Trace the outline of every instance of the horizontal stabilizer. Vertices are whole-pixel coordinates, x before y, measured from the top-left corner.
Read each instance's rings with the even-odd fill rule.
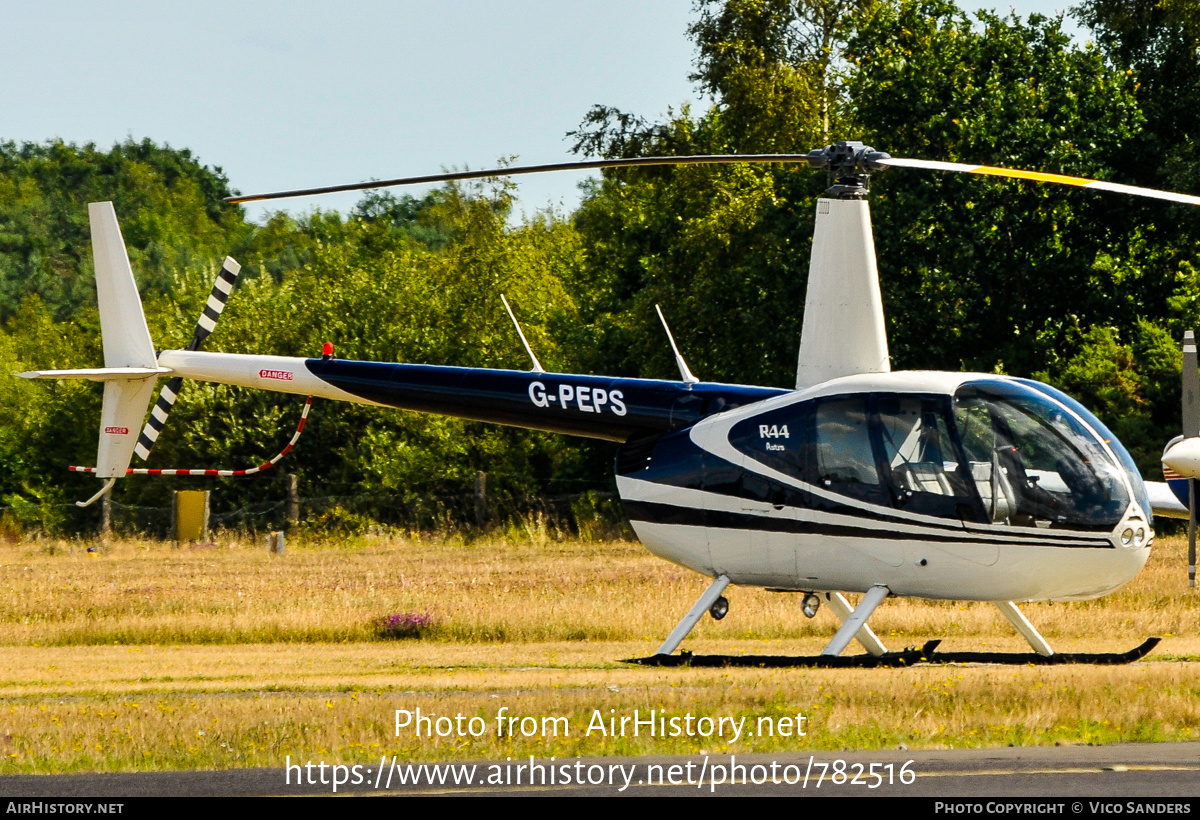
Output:
[[[29,371],[16,374],[19,378],[32,379],[82,379],[101,382],[116,379],[134,379],[154,377],[171,374],[170,368],[157,367],[134,367],[90,368],[63,370]]]

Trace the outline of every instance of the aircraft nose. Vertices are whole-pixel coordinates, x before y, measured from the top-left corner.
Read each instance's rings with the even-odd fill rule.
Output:
[[[1200,437],[1188,437],[1169,447],[1162,457],[1162,463],[1181,477],[1188,478],[1195,478],[1200,477]]]

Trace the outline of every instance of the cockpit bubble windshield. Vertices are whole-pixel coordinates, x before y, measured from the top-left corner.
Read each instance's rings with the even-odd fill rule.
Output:
[[[1138,501],[1148,519],[1153,515],[1149,494],[1138,466],[1129,452],[1106,425],[1075,399],[1050,385],[1027,379],[1014,379],[1020,383],[1026,385],[1064,404],[1073,411],[1098,433],[1123,466]]]
[[[965,383],[954,396],[955,421],[972,478],[992,522],[1026,526],[1101,530],[1116,527],[1131,503],[1121,467],[1105,450],[1100,441],[1071,413],[1043,393],[1020,384],[991,380]]]

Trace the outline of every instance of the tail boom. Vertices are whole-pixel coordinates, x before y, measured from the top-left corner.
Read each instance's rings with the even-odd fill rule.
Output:
[[[378,406],[383,406],[620,442],[642,435],[655,434],[693,423],[710,414],[784,393],[780,389],[708,383],[688,384],[682,382],[396,363],[165,350],[158,360],[177,375],[193,379]]]

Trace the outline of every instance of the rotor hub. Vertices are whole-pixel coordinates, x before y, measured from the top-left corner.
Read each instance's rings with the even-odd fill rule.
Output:
[[[840,199],[855,199],[864,197],[868,193],[870,172],[884,169],[879,160],[890,159],[890,155],[856,141],[843,141],[809,152],[806,159],[811,168],[824,168],[828,173],[830,187],[826,192],[828,196]]]

